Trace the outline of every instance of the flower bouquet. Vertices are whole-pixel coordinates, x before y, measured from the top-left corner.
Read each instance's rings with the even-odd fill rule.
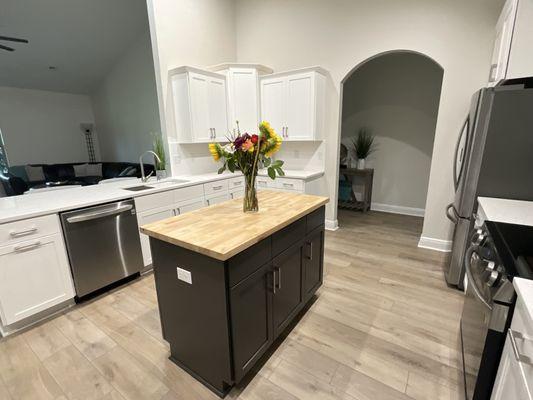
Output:
[[[237,122],[237,131],[227,138],[229,143],[225,145],[214,143],[209,143],[209,149],[215,161],[223,160],[223,165],[218,171],[219,175],[227,169],[231,172],[240,171],[243,173],[245,180],[245,191],[243,205],[243,212],[250,212],[258,211],[258,203],[255,183],[258,167],[267,168],[268,175],[271,179],[275,179],[277,175],[284,176],[282,168],[284,162],[280,160],[271,160],[272,155],[280,149],[282,141],[281,137],[277,135],[268,122],[263,121],[259,126],[259,131],[257,134],[241,133]]]

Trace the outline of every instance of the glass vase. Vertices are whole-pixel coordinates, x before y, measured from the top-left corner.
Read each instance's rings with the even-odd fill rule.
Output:
[[[257,193],[255,185],[255,174],[251,174],[249,175],[245,175],[245,189],[243,201],[243,212],[247,213],[248,212],[258,212],[258,204]]]

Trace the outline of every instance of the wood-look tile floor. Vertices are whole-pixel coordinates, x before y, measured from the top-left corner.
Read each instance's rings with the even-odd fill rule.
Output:
[[[326,232],[325,280],[316,300],[294,328],[272,353],[270,359],[228,395],[229,399],[255,400],[260,399],[350,399],[367,400],[410,399],[460,399],[458,386],[459,378],[458,327],[463,298],[460,292],[445,287],[442,269],[445,258],[443,254],[416,248],[423,221],[419,218],[372,212],[365,214],[341,211],[339,216],[341,227],[337,232]],[[0,400],[32,399],[109,400],[140,399],[213,399],[217,397],[167,359],[170,349],[161,336],[154,280],[150,274],[89,303],[79,305],[40,325],[0,341]]]

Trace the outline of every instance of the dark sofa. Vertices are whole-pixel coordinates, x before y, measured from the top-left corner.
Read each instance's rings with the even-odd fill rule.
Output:
[[[5,192],[9,196],[22,194],[33,187],[59,186],[66,185],[80,185],[84,186],[98,184],[101,180],[122,177],[141,177],[140,164],[136,163],[122,162],[96,162],[94,163],[74,163],[52,164],[31,164],[32,167],[42,167],[43,174],[45,179],[37,181],[30,181],[25,171],[25,166],[13,166],[9,168],[9,172],[1,177]],[[85,164],[91,164],[89,165],[102,164],[101,175],[76,176],[74,166]],[[147,175],[154,170],[154,166],[150,164],[144,164],[145,174]]]

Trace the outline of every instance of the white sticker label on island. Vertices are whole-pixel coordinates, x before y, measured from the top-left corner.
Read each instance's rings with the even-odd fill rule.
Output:
[[[177,275],[178,279],[187,283],[192,284],[192,276],[191,272],[186,270],[179,267],[177,267]]]

